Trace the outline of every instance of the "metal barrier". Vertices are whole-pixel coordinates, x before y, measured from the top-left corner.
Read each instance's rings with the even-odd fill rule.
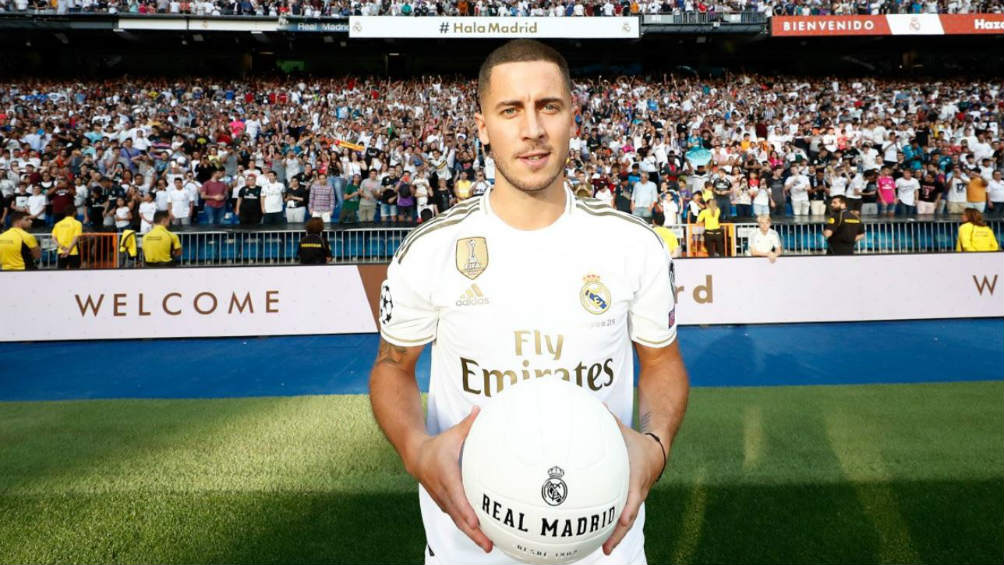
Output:
[[[298,262],[297,249],[304,232],[296,230],[274,231],[219,230],[215,231],[178,231],[183,250],[179,263],[183,266],[239,265],[246,264],[294,264]],[[930,221],[865,221],[865,238],[857,244],[857,253],[927,253],[954,252],[959,220],[934,220]],[[363,263],[388,262],[412,228],[408,227],[370,227],[325,231],[336,263]],[[823,233],[823,222],[803,223],[776,223],[771,226],[779,235],[786,255],[824,255],[827,247]],[[114,268],[119,264],[118,233],[86,233],[81,238],[81,255],[84,268]],[[758,227],[753,223],[722,223],[726,236],[726,256],[747,255],[750,238]],[[680,241],[683,256],[692,257],[706,256],[706,252],[698,245],[692,224],[670,225]],[[39,268],[55,268],[57,260],[56,245],[49,234],[36,234],[43,251]],[[988,222],[1004,248],[1004,220],[994,219]]]

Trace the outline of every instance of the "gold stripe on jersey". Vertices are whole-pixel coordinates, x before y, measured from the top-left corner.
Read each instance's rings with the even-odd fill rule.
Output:
[[[413,340],[400,338],[391,334],[385,330],[381,329],[381,333],[385,336],[389,337],[397,342],[407,344],[411,344],[418,345],[427,343],[433,339],[434,339],[434,336],[429,336],[431,337],[415,340]]]
[[[575,205],[581,210],[591,215],[598,216],[608,216],[621,219],[638,225],[654,236],[659,242],[661,247],[665,245],[660,236],[646,223],[642,220],[634,216],[612,208],[604,204],[600,204],[600,207],[595,208],[586,203],[585,200],[578,200]]]
[[[448,227],[459,223],[478,210],[480,201],[478,200],[458,211],[454,213],[459,207],[453,208],[445,215],[416,230],[408,236],[396,253],[397,260],[400,265],[412,244],[422,236],[435,231],[441,228]]]
[[[458,205],[438,216],[432,219],[428,222],[414,229],[403,241],[399,249],[402,249],[410,245],[415,238],[426,231],[431,227],[440,223],[444,220],[453,216],[460,211],[465,211],[469,209],[477,203],[479,199],[475,199]]]

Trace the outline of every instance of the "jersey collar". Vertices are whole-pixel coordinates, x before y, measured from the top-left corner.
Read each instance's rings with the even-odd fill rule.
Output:
[[[561,216],[553,223],[555,223],[572,214],[575,208],[575,198],[566,181],[563,186],[565,194],[565,209]],[[489,196],[494,189],[494,184],[479,197],[481,199],[480,208],[482,213],[487,216],[495,218],[501,221],[491,208]]]

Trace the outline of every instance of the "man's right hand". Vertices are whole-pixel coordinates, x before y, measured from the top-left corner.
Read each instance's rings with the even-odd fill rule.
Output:
[[[463,487],[459,462],[462,446],[479,411],[479,407],[475,407],[466,418],[451,428],[438,435],[426,437],[413,449],[414,457],[407,465],[408,470],[423,486],[442,511],[449,514],[458,528],[487,553],[492,550],[492,543],[480,529],[477,517],[467,498]]]

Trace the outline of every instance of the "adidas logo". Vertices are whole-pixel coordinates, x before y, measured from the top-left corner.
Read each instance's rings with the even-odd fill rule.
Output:
[[[489,298],[485,296],[477,284],[471,284],[464,294],[459,297],[456,302],[456,306],[486,305],[490,303]]]

